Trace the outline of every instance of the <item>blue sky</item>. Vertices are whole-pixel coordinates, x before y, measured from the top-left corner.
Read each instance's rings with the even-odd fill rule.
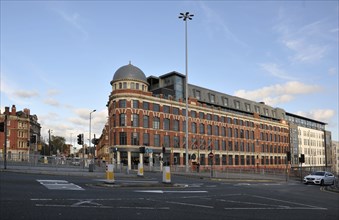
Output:
[[[64,136],[68,142],[75,143],[76,135],[84,132],[88,139],[89,123],[89,113],[94,109],[98,110],[92,114],[92,132],[99,136],[107,119],[107,111],[106,106],[111,88],[110,83],[116,70],[129,62],[143,70],[146,76],[154,75],[158,76],[174,70],[185,74],[185,30],[184,22],[178,18],[179,13],[188,11],[194,14],[193,20],[188,22],[188,61],[189,83],[256,101],[264,101],[271,106],[283,108],[287,111],[328,123],[326,128],[331,131],[333,140],[338,140],[338,19],[339,10],[338,1],[141,1],[1,1],[1,111],[6,107],[15,104],[18,110],[29,108],[32,114],[36,114],[42,126],[42,136],[48,138],[47,129],[53,130],[53,135]]]

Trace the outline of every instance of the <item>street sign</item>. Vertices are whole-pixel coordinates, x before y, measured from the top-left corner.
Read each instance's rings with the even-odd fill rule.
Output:
[[[153,153],[153,149],[149,148],[146,148],[145,151],[145,153]]]

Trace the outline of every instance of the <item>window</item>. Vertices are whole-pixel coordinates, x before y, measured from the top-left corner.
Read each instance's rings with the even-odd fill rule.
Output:
[[[158,134],[154,134],[154,146],[159,147],[160,147],[160,135]]]
[[[197,128],[196,123],[192,122],[194,123],[191,123],[191,130],[192,128],[191,132],[193,133],[197,133]]]
[[[149,110],[149,103],[147,102],[143,102],[143,109],[145,110]]]
[[[212,126],[211,125],[207,125],[207,133],[208,135],[212,135]]]
[[[173,120],[173,130],[175,131],[179,131],[179,120]]]
[[[132,108],[139,108],[139,101],[137,100],[133,100],[132,106],[134,107]]]
[[[269,110],[265,108],[264,111],[265,116],[269,116],[268,111]]]
[[[180,138],[178,136],[174,136],[173,138],[173,142],[174,148],[180,148]]]
[[[168,135],[164,135],[164,139],[163,146],[165,147],[169,147],[170,145],[170,136]]]
[[[163,107],[163,112],[166,113],[170,113],[170,107],[165,105]]]
[[[151,145],[149,143],[149,134],[147,133],[143,133],[143,145],[147,146]]]
[[[205,128],[204,130],[205,127],[203,123],[200,123],[199,126],[199,133],[201,134],[205,134]]]
[[[221,146],[223,151],[226,151],[226,141],[224,140],[222,140],[222,146]]]
[[[255,112],[259,114],[260,114],[260,107],[259,106],[255,106]]]
[[[224,96],[223,100],[223,104],[224,106],[228,106],[228,98],[225,98]]]
[[[182,109],[182,115],[185,116],[186,116],[186,109]]]
[[[127,145],[127,133],[125,132],[120,132],[119,135],[119,141],[120,145]]]
[[[163,120],[163,129],[166,130],[170,130],[170,119],[166,118]]]
[[[158,112],[160,111],[160,105],[155,103],[153,103],[153,111]]]
[[[160,127],[160,118],[158,117],[154,117],[153,120],[153,129],[159,129]]]
[[[136,90],[139,90],[139,83],[136,83]]]
[[[234,106],[236,109],[240,109],[240,102],[235,100],[234,102]]]
[[[228,144],[228,150],[231,151],[233,150],[233,145],[232,141],[229,141]]]
[[[122,83],[119,83],[119,89],[122,89]]]
[[[219,150],[219,140],[215,140],[214,143],[214,148],[215,150]]]
[[[123,89],[127,89],[127,82],[123,82]]]
[[[179,115],[179,109],[175,107],[173,107],[172,110],[174,115]]]
[[[201,96],[201,94],[199,90],[195,90],[195,98],[199,100],[200,100]]]
[[[183,131],[186,131],[186,121],[183,121],[182,123]]]
[[[119,108],[126,108],[126,100],[124,99],[120,100],[119,101]]]
[[[213,118],[213,120],[218,122],[219,120],[219,116],[218,115],[214,115]]]
[[[145,115],[143,117],[143,126],[144,128],[148,128],[149,126],[149,116]]]
[[[139,115],[137,114],[132,114],[132,127],[139,127]]]
[[[222,126],[224,127],[221,127],[221,136],[224,136],[225,138],[226,134],[226,127]]]
[[[131,135],[131,145],[139,145],[139,133],[135,132],[134,131]]]
[[[213,127],[214,133],[215,136],[219,136],[219,126],[214,125]]]
[[[206,117],[207,120],[211,120],[212,119],[212,115],[211,114],[207,114]]]
[[[232,137],[232,128],[230,126],[228,129],[228,136],[231,137]]]
[[[250,104],[246,103],[245,105],[246,111],[250,111],[249,112],[251,111]]]
[[[215,95],[214,94],[210,94],[210,101],[211,103],[215,103]]]
[[[196,112],[192,110],[191,112],[191,116],[192,118],[196,118]]]
[[[136,83],[132,82],[130,84],[130,89],[135,89],[135,84]]]
[[[119,126],[126,126],[126,114],[121,114],[119,115],[120,119],[119,122]]]
[[[203,112],[199,112],[199,117],[200,119],[204,119],[204,113]]]

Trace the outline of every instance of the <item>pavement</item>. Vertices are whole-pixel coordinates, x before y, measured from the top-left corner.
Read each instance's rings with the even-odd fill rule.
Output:
[[[99,186],[116,187],[162,187],[175,186],[182,187],[182,185],[171,182],[169,183],[165,183],[155,180],[151,177],[150,173],[158,173],[161,171],[145,171],[143,176],[137,176],[137,170],[133,170],[121,172],[114,172],[114,181],[108,180],[106,177],[106,172],[103,167],[97,167],[90,173],[88,168],[74,167],[43,166],[29,166],[7,165],[5,170],[2,163],[0,166],[0,172],[13,172],[39,174],[52,175],[75,176],[93,178],[97,180]],[[237,182],[286,182],[286,176],[280,175],[272,175],[260,173],[243,173],[221,172],[199,172],[201,173],[193,172],[181,172],[175,171],[170,174],[172,176],[184,176],[188,178],[209,179],[214,181]],[[339,193],[339,181],[336,179],[336,184],[329,186],[325,186],[321,189]],[[289,177],[287,181],[300,181],[300,178],[293,178]]]

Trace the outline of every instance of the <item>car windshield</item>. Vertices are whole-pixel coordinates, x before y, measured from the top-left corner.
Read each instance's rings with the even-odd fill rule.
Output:
[[[312,173],[312,175],[323,176],[325,175],[325,172],[316,172]]]

